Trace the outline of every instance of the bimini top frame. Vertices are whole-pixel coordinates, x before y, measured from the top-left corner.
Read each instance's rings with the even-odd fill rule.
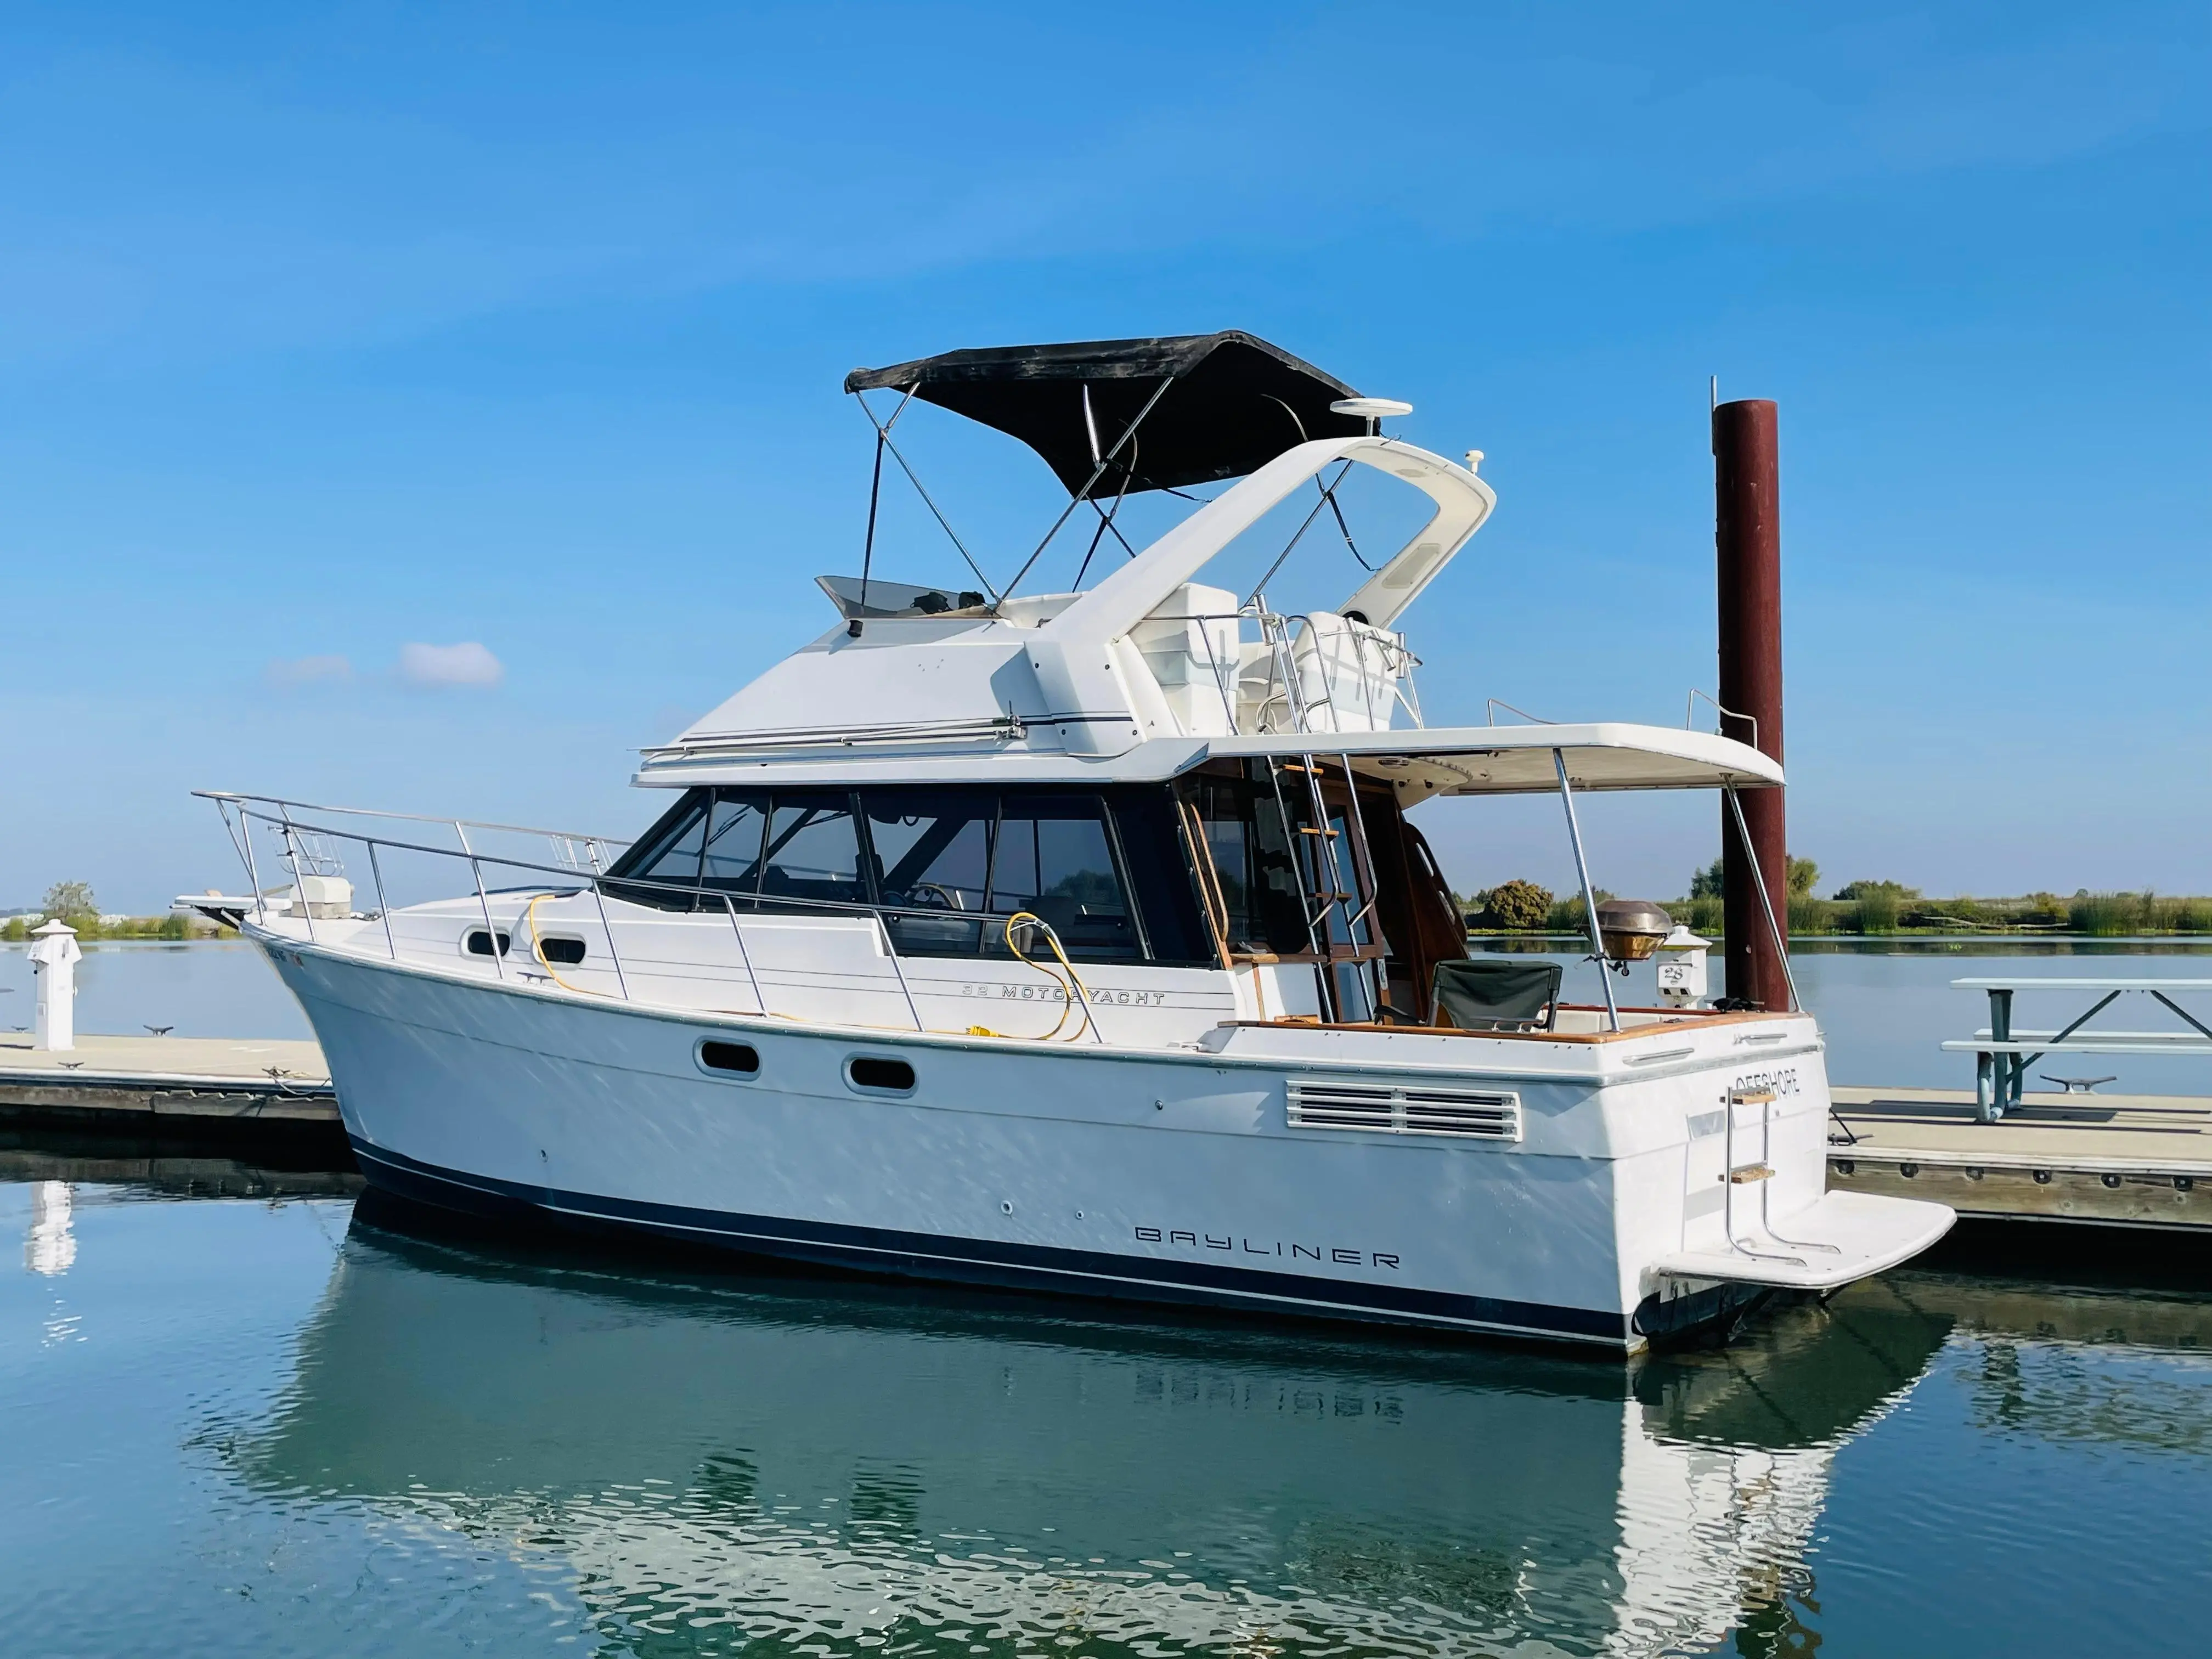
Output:
[[[1073,495],[1115,495],[1200,484],[1247,475],[1297,442],[1365,433],[1368,421],[1333,410],[1331,404],[1358,396],[1348,385],[1266,341],[1237,330],[1209,334],[956,350],[879,369],[855,369],[844,383],[850,394],[883,389],[902,392],[1004,432],[1032,447]]]

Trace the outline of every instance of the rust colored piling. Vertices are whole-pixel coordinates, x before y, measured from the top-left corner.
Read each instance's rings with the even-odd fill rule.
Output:
[[[1779,763],[1784,759],[1779,521],[1777,405],[1770,400],[1751,399],[1721,404],[1712,413],[1712,444],[1716,464],[1719,688],[1723,733],[1755,746]],[[1771,934],[1733,815],[1722,801],[1727,992],[1772,1010],[1788,1006],[1789,993],[1783,957]],[[1786,951],[1788,896],[1784,793],[1779,789],[1744,790],[1740,797],[1752,846]]]

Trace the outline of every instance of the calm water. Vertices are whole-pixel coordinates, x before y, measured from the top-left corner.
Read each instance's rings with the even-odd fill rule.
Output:
[[[2019,974],[2050,977],[2141,975],[2212,979],[2212,947],[2103,941],[2069,945],[1979,944],[1961,946],[1915,942],[1873,950],[1820,943],[1792,953],[1792,968],[1804,1002],[1820,1017],[1829,1043],[1831,1079],[1842,1084],[1972,1088],[1972,1057],[1942,1053],[1943,1040],[1969,1036],[1988,1019],[1984,994],[1950,988],[1954,978]],[[148,1024],[171,1024],[184,1036],[302,1037],[312,1035],[301,1014],[257,951],[244,943],[95,945],[79,968],[78,1029],[135,1034]],[[2212,1094],[2212,1060],[2119,1055],[2057,1061],[2034,1069],[2079,1075],[2118,1074],[2113,1091]],[[21,946],[0,946],[0,1027],[28,1027],[32,975]],[[2094,995],[2050,992],[2021,997],[2015,1023],[2055,1030],[2087,1008]],[[2147,998],[2131,995],[2100,1022],[2121,1030],[2178,1029],[2178,1022]],[[1594,969],[1577,957],[1563,955],[1570,1000],[1596,1001],[1600,996]],[[1647,1004],[1655,999],[1648,965],[1614,980],[1623,1001]],[[2212,994],[2192,994],[2179,1000],[2212,1024]]]
[[[241,941],[208,940],[185,944],[95,941],[87,945],[76,971],[76,1029],[82,1032],[137,1035],[148,1025],[173,1025],[180,1036],[307,1038],[313,1035],[301,1011],[256,948]],[[0,945],[0,1029],[27,1029],[33,1019],[33,976],[22,945]]]
[[[1910,1271],[1766,1321],[1748,1346],[1636,1368],[1500,1350],[1223,1323],[1090,1317],[1054,1303],[770,1278],[619,1257],[406,1237],[339,1197],[181,1198],[248,1177],[210,1163],[100,1166],[0,1152],[0,1227],[21,1245],[0,1268],[0,1625],[9,1655],[898,1654],[989,1655],[1803,1653],[2199,1653],[2212,1608],[2212,1297],[2183,1289],[2130,1295],[1952,1271]]]

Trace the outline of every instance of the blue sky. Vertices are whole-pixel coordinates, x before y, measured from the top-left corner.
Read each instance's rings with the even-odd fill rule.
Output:
[[[1499,511],[1408,620],[1431,720],[1479,719],[1490,695],[1548,716],[1680,721],[1686,690],[1714,684],[1707,384],[1782,404],[1792,842],[1834,882],[1886,875],[1940,892],[2117,886],[2209,891],[2206,628],[2212,594],[2212,14],[2201,6],[1311,7],[1070,9],[957,7],[6,9],[0,41],[0,908],[75,877],[131,909],[235,877],[200,786],[629,831],[657,805],[624,787],[630,761],[830,620],[811,576],[857,565],[869,449],[843,372],[955,346],[1246,327],[1415,410],[1401,434],[1447,453],[1483,447]],[[1025,451],[939,416],[912,441],[957,520],[1001,572],[1054,506],[1049,478]],[[1717,842],[1709,800],[1606,801],[1590,827],[1601,883],[1669,895]],[[1456,884],[1568,876],[1551,808],[1451,803],[1432,822]],[[896,492],[879,569],[942,580],[948,551]]]

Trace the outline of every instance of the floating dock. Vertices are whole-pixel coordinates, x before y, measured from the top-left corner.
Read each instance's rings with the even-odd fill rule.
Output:
[[[2031,1092],[1996,1123],[1979,1122],[1972,1091],[1835,1087],[1829,1156],[1830,1188],[1934,1200],[1976,1219],[2035,1220],[2212,1232],[2212,1098]]]
[[[41,1122],[118,1132],[145,1139],[217,1141],[247,1137],[323,1140],[343,1157],[346,1144],[329,1072],[318,1045],[311,1041],[81,1035],[70,1052],[34,1050],[26,1034],[0,1034],[0,1121],[14,1124]]]

